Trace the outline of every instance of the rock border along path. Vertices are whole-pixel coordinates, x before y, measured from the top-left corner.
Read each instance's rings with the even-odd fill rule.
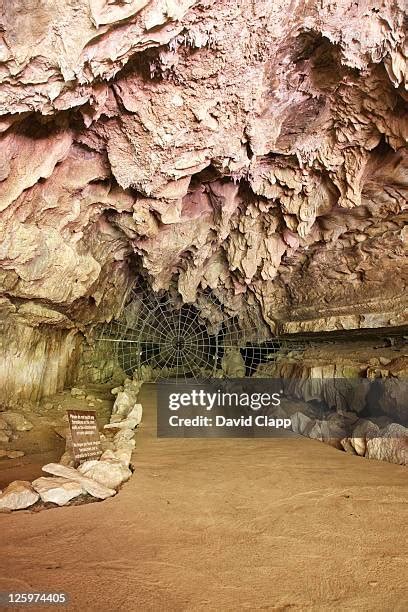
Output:
[[[143,382],[126,379],[122,386],[111,390],[116,397],[109,422],[104,429],[106,434],[101,434],[103,452],[100,458],[96,460],[85,461],[75,468],[72,454],[68,446],[59,463],[51,463],[43,466],[42,471],[53,476],[38,477],[31,483],[27,481],[12,481],[0,495],[0,511],[5,512],[30,508],[39,501],[46,503],[51,502],[57,506],[68,505],[82,495],[88,495],[95,500],[102,500],[116,495],[122,484],[133,475],[130,465],[132,453],[135,446],[135,430],[142,420],[143,408],[136,400]],[[71,391],[72,397],[79,397],[83,391],[74,387]]]

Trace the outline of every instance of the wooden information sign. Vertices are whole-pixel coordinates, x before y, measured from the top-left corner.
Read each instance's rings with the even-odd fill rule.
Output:
[[[102,453],[100,438],[95,411],[77,410],[67,410],[72,441],[72,450],[76,463],[81,463],[87,460],[98,459]]]

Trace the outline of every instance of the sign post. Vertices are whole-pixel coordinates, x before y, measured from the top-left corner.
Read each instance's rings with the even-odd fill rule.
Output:
[[[67,410],[72,441],[72,446],[73,456],[77,465],[85,461],[93,459],[98,459],[102,453],[100,438],[95,411],[77,410]]]

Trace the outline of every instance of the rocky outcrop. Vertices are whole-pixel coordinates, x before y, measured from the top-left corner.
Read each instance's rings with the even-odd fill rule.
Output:
[[[408,466],[408,416],[406,402],[408,387],[408,345],[405,338],[397,337],[370,339],[360,337],[356,340],[342,338],[335,341],[304,341],[304,346],[291,351],[282,350],[273,362],[261,364],[255,376],[259,378],[280,378],[285,399],[284,406],[285,416],[290,416],[293,431],[307,437],[319,440],[356,455]]]
[[[230,314],[257,308],[270,333],[400,326],[408,322],[407,139],[408,134],[406,81],[408,53],[404,25],[407,15],[404,0],[361,3],[243,1],[146,0],[33,3],[5,3],[0,14],[0,192],[0,276],[1,308],[13,341],[4,343],[1,356],[10,361],[10,371],[0,367],[8,393],[32,397],[57,390],[71,375],[69,361],[91,323],[109,319],[119,312],[130,287],[143,275],[154,289],[176,287],[184,300],[202,305],[203,292],[209,288]],[[55,349],[59,356],[57,370],[50,372],[48,355]]]
[[[396,423],[392,423],[381,429],[376,424],[366,420],[361,420],[357,425],[353,431],[352,436],[341,440],[341,444],[344,449],[349,452],[372,459],[380,460],[403,465],[408,465],[408,428],[402,426]]]

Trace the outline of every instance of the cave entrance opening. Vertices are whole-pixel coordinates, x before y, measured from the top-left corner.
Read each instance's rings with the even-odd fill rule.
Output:
[[[188,304],[177,304],[169,294],[144,293],[134,293],[119,318],[104,326],[98,337],[98,341],[110,346],[108,350],[113,354],[116,362],[125,373],[140,380],[156,381],[161,380],[205,380],[215,377],[239,377],[252,376],[260,364],[274,359],[283,344],[277,339],[264,340],[261,336],[261,326],[254,325],[251,329],[242,329],[236,316],[230,316],[216,300],[208,296],[205,304],[196,305]]]

